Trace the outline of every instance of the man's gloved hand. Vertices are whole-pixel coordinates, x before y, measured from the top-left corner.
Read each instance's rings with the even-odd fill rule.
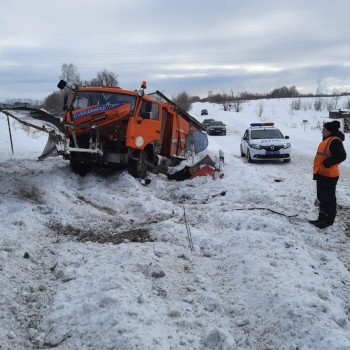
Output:
[[[322,164],[325,168],[329,168],[331,165],[330,166],[329,162],[326,161],[329,159],[324,160]]]

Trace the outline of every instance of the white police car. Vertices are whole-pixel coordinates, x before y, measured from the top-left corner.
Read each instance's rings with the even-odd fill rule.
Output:
[[[245,132],[241,140],[240,149],[241,157],[247,157],[247,161],[251,163],[256,160],[282,160],[286,163],[289,163],[291,159],[291,144],[285,140],[290,138],[288,136],[284,136],[279,129],[274,126],[274,123],[251,123],[249,128]]]

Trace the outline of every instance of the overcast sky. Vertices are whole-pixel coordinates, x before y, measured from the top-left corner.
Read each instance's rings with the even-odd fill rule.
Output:
[[[41,99],[56,90],[63,63],[74,63],[83,81],[96,77],[98,71],[106,69],[118,75],[120,87],[131,89],[138,89],[142,80],[148,81],[148,92],[159,90],[171,97],[183,91],[202,97],[208,96],[208,90],[214,93],[246,91],[264,93],[282,86],[296,86],[300,92],[331,92],[335,89],[350,91],[350,2],[346,0],[212,0],[128,0],[32,0],[10,0],[3,6],[0,24],[0,101],[12,98],[24,98]]]

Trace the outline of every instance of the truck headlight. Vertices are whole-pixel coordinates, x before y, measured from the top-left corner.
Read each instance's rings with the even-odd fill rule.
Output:
[[[141,136],[137,136],[135,140],[135,145],[138,147],[142,147],[144,143],[144,138]]]

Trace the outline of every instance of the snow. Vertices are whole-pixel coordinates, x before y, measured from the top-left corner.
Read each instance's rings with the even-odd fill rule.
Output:
[[[181,182],[169,181],[165,176],[150,174],[151,184],[144,186],[125,171],[110,173],[93,172],[82,178],[72,173],[67,162],[59,157],[36,161],[45,145],[47,136],[36,133],[29,135],[13,121],[11,127],[15,154],[11,153],[6,115],[0,114],[0,206],[1,220],[0,243],[0,349],[140,349],[144,350],[187,349],[258,350],[262,349],[295,350],[344,350],[350,348],[350,261],[349,257],[350,239],[350,157],[340,166],[341,176],[337,187],[338,215],[334,226],[321,230],[311,226],[306,220],[316,218],[315,185],[312,179],[312,164],[314,155],[321,138],[321,126],[328,118],[328,112],[310,110],[291,111],[289,98],[244,102],[240,112],[226,111],[219,105],[208,103],[195,103],[190,113],[199,120],[209,117],[226,122],[228,132],[227,136],[209,136],[209,148],[203,153],[216,157],[220,148],[225,153],[224,178],[215,180],[205,176]],[[239,142],[248,124],[259,121],[273,121],[290,140],[293,149],[291,163],[272,162],[250,163],[240,157]],[[344,144],[349,154],[350,141],[347,133]],[[199,115],[202,108],[208,108],[209,116]],[[264,111],[259,118],[258,111],[262,105]],[[190,237],[193,243],[194,251],[190,250]]]

